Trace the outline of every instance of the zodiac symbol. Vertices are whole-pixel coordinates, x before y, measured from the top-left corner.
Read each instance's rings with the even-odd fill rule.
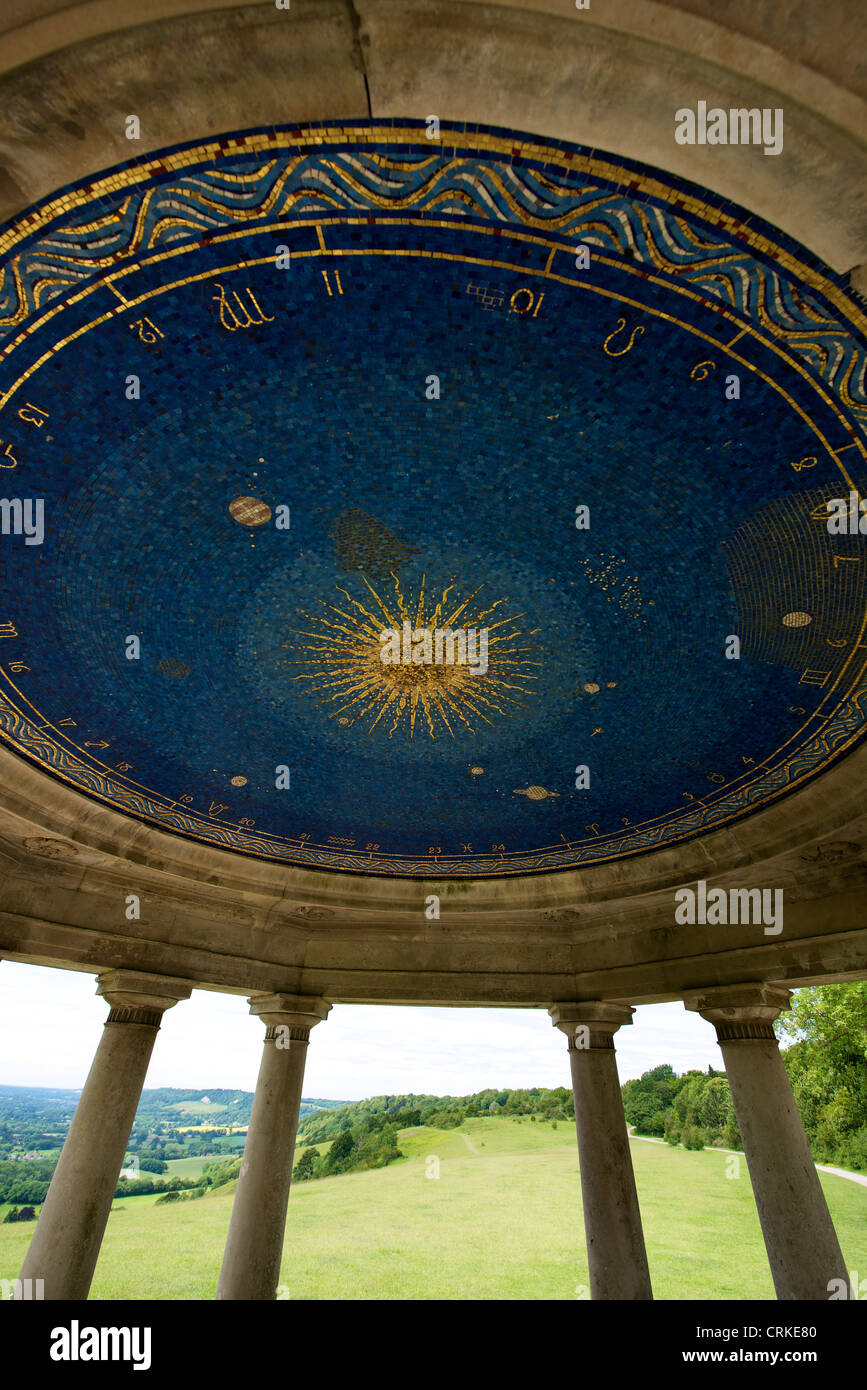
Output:
[[[604,341],[603,348],[607,355],[614,357],[625,355],[632,349],[635,339],[640,335],[644,334],[645,328],[640,325],[633,329],[626,347],[618,350],[613,350],[609,349],[608,344],[624,330],[626,326],[626,318],[618,318],[617,327]]]
[[[274,317],[265,315],[251,290],[247,287],[246,292],[259,317],[253,317],[243,303],[237,291],[231,292],[237,305],[237,311],[230,303],[222,285],[217,285],[218,294],[211,297],[219,306],[219,316],[221,325],[228,331],[235,331],[240,328],[247,328],[269,321],[273,321]]]

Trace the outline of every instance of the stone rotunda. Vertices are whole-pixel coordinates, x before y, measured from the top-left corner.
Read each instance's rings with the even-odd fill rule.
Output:
[[[847,1273],[772,1029],[793,988],[867,977],[867,635],[867,390],[865,384],[867,105],[856,0],[715,6],[708,0],[498,0],[292,0],[291,7],[184,0],[10,0],[0,20],[0,550],[0,957],[94,974],[110,1013],[22,1270],[53,1299],[86,1299],[161,1016],[198,988],[244,995],[265,1030],[263,1056],[217,1298],[275,1298],[306,1053],[311,1029],[344,1002],[538,1008],[567,1036],[593,1298],[652,1297],[615,1058],[615,1035],[640,1004],[680,1000],[717,1030],[778,1298],[819,1300]]]

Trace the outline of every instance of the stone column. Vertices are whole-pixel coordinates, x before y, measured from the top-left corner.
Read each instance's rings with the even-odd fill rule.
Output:
[[[592,1299],[652,1300],[652,1292],[612,1036],[622,1024],[631,1024],[633,1009],[626,1005],[594,1001],[582,1003],[560,1003],[548,1010],[556,1027],[568,1035],[579,1154],[581,1184]]]
[[[790,990],[772,984],[754,983],[692,992],[684,1000],[686,1009],[696,1011],[715,1026],[724,1061],[777,1296],[781,1300],[828,1300],[830,1279],[849,1277],[771,1023],[790,1004]]]
[[[216,1296],[218,1300],[274,1300],[277,1292],[307,1048],[310,1030],[329,1013],[332,1006],[320,998],[279,994],[250,998],[250,1012],[262,1018],[267,1030],[241,1168]]]
[[[192,984],[130,971],[116,970],[99,975],[97,992],[112,1006],[22,1267],[21,1278],[43,1279],[46,1300],[86,1300],[163,1011],[191,995]]]

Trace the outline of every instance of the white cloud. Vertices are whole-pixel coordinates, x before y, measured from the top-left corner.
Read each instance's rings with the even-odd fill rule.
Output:
[[[565,1037],[553,1028],[545,1010],[487,1009],[337,1005],[311,1035],[304,1087],[304,1096],[352,1100],[383,1093],[465,1094],[492,1086],[569,1086],[570,1076]],[[2,961],[0,971],[0,1084],[76,1088],[83,1085],[108,1011],[92,975]],[[249,1014],[245,998],[199,990],[164,1015],[145,1086],[254,1089],[261,1052],[263,1025]],[[712,1027],[677,1003],[639,1007],[631,1026],[622,1028],[615,1037],[621,1081],[668,1061],[677,1071],[723,1065]]]

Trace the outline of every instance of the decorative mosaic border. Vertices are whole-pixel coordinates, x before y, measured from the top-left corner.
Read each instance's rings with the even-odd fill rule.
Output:
[[[0,232],[0,345],[15,338],[15,330],[61,295],[151,252],[202,240],[230,226],[332,213],[396,213],[464,217],[559,233],[684,282],[773,335],[804,361],[849,410],[867,436],[867,344],[855,329],[866,325],[856,300],[850,299],[851,321],[831,310],[844,304],[838,277],[828,277],[823,292],[806,290],[796,271],[815,281],[815,265],[796,261],[780,239],[774,243],[744,220],[721,214],[721,227],[705,221],[713,206],[702,200],[703,218],[656,175],[624,181],[624,171],[582,149],[540,151],[558,160],[534,158],[533,146],[512,145],[506,162],[491,148],[459,154],[452,132],[444,129],[440,144],[419,152],[419,130],[410,129],[401,148],[401,131],[375,125],[359,129],[353,147],[345,149],[347,131],[335,130],[336,148],[322,135],[306,150],[300,132],[250,133],[176,151],[117,171],[29,212]],[[55,213],[39,232],[30,229]]]

